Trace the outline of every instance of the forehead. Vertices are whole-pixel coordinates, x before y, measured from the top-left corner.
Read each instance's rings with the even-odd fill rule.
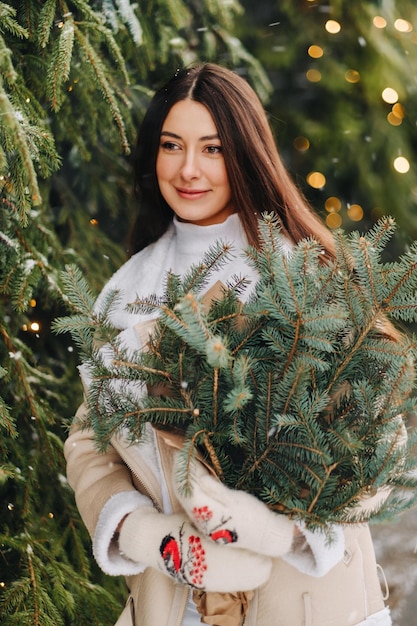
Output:
[[[186,135],[194,135],[203,136],[217,134],[217,129],[211,114],[205,105],[195,101],[188,99],[180,101],[173,105],[164,121],[162,128],[162,132],[167,131],[173,132],[181,136]]]

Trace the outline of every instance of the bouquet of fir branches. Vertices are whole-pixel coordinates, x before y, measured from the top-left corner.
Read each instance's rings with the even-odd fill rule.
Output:
[[[366,521],[372,516],[387,517],[413,505],[417,497],[417,433],[404,425],[415,411],[414,380],[415,339],[410,332],[395,338],[392,320],[412,322],[417,320],[417,244],[395,262],[385,263],[380,258],[396,226],[386,217],[365,235],[335,233],[336,258],[325,261],[321,246],[315,240],[302,240],[288,255],[284,251],[278,225],[273,217],[265,215],[260,223],[262,243],[259,250],[249,246],[246,255],[260,277],[247,301],[240,298],[246,279],[237,277],[206,295],[206,281],[219,262],[227,262],[228,246],[216,245],[183,277],[167,275],[165,296],[139,299],[130,305],[131,312],[155,316],[145,349],[133,351],[121,343],[108,315],[117,303],[117,291],[110,293],[100,311],[95,311],[89,288],[77,270],[69,269],[66,278],[67,293],[79,312],[56,322],[57,331],[70,330],[92,374],[87,425],[94,429],[99,447],[104,449],[114,434],[123,429],[133,441],[140,439],[146,421],[158,428],[173,429],[183,435],[183,479],[186,487],[190,460],[197,452],[205,458],[226,486],[250,492],[276,510],[314,526]],[[382,490],[388,497],[377,506],[362,506],[366,499]],[[106,359],[95,341],[99,335],[106,344]],[[131,393],[139,388],[148,393]]]

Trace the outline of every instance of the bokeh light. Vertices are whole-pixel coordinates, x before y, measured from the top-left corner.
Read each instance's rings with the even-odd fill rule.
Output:
[[[402,173],[406,173],[408,172],[410,168],[410,164],[408,160],[404,157],[400,156],[395,159],[393,163],[394,168],[397,172]]]
[[[315,189],[320,189],[324,187],[326,183],[326,179],[324,175],[320,172],[316,171],[315,172],[311,172],[308,174],[306,179],[309,185]]]
[[[414,29],[413,28],[412,24],[408,21],[404,19],[398,19],[394,21],[394,28],[400,32],[410,32]]]
[[[402,118],[397,116],[392,110],[387,116],[387,121],[393,126],[400,126],[402,123]]]
[[[325,30],[331,34],[336,34],[340,32],[342,27],[340,23],[335,20],[328,20],[325,25]]]
[[[390,104],[393,104],[397,102],[399,98],[398,92],[394,89],[389,87],[383,90],[381,96],[382,94],[382,99],[386,102]]]
[[[310,143],[308,139],[303,136],[299,136],[294,139],[293,144],[294,148],[299,152],[303,152],[307,151],[310,147]]]
[[[359,221],[363,219],[364,212],[362,207],[358,204],[352,204],[348,206],[348,208],[347,213],[349,218],[353,221]]]
[[[405,116],[405,111],[403,105],[399,103],[397,103],[393,105],[392,110],[393,114],[399,118],[403,119]]]
[[[320,81],[322,77],[321,72],[315,69],[309,69],[306,73],[307,81],[315,83]]]
[[[339,198],[335,196],[331,196],[326,199],[325,204],[325,208],[328,213],[332,213],[339,212],[342,206],[342,204]]]
[[[375,16],[373,19],[373,24],[376,28],[380,28],[381,29],[386,28],[387,24],[387,21],[381,16]]]
[[[360,81],[360,73],[356,70],[351,69],[346,71],[345,76],[345,80],[350,83],[356,83]]]
[[[324,54],[324,49],[317,45],[311,45],[308,49],[308,53],[310,57],[315,58],[321,58]]]
[[[340,227],[342,223],[342,219],[339,213],[329,213],[326,217],[326,223],[328,227],[332,229],[336,229]]]

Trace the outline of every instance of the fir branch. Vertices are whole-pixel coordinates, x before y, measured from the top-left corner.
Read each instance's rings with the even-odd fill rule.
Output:
[[[415,340],[395,343],[380,331],[387,285],[379,286],[388,268],[380,261],[380,252],[365,253],[358,237],[337,236],[335,260],[323,263],[320,245],[308,240],[299,243],[290,255],[284,254],[275,225],[268,225],[263,249],[247,251],[260,277],[247,303],[238,302],[236,293],[223,288],[208,306],[199,292],[204,284],[201,265],[194,265],[183,279],[173,274],[167,277],[164,296],[148,298],[152,310],[160,312],[145,352],[131,352],[115,339],[110,341],[111,364],[94,352],[89,361],[95,379],[90,394],[88,424],[92,425],[99,446],[104,449],[114,434],[125,427],[133,441],[140,437],[144,423],[179,428],[184,434],[186,455],[200,451],[229,486],[244,489],[265,500],[271,508],[306,521],[308,525],[325,527],[329,523],[358,523],[377,513],[357,506],[370,489],[388,486],[398,494],[410,488],[409,472],[417,469],[407,445],[400,442],[402,418],[397,415],[416,411],[416,400],[410,396],[414,382],[412,361],[417,351]],[[389,292],[408,272],[411,256],[389,266]],[[383,223],[369,237],[381,242],[387,234]],[[136,394],[137,385],[147,385],[150,395]],[[398,289],[397,302],[402,305],[408,296]],[[109,326],[105,316],[98,320],[98,328]],[[211,251],[209,257],[214,261],[218,254]],[[368,293],[373,293],[370,307]],[[191,286],[198,290],[185,292]]]
[[[117,103],[114,90],[111,85],[107,77],[107,73],[103,64],[96,52],[94,48],[78,27],[75,27],[75,35],[82,49],[99,85],[103,95],[109,106],[114,120],[118,129],[123,149],[127,155],[130,151],[129,143],[126,134],[124,121]]]
[[[205,252],[201,261],[198,265],[192,265],[183,277],[181,282],[182,292],[184,295],[190,292],[196,293],[201,291],[214,271],[218,270],[226,264],[230,259],[233,251],[233,247],[230,243],[218,241],[215,245],[209,247],[207,251]]]
[[[143,42],[143,32],[141,24],[139,19],[136,15],[134,9],[129,0],[116,0],[117,5],[121,16],[124,21],[128,26],[129,30],[136,45],[140,46]]]
[[[45,48],[49,41],[58,5],[58,0],[46,0],[43,5],[39,13],[37,35],[38,42],[41,49]]]
[[[29,36],[27,29],[23,28],[14,18],[16,17],[17,9],[3,2],[0,2],[0,31],[4,32],[5,31],[9,32],[12,35],[18,37],[22,39],[27,39]]]
[[[16,81],[17,77],[17,73],[13,65],[12,60],[12,52],[6,44],[5,40],[0,35],[0,66],[1,74],[8,85],[12,84]]]
[[[166,6],[169,16],[169,21],[174,27],[176,31],[180,30],[181,28],[190,23],[191,15],[185,3],[180,0],[167,0]]]
[[[172,382],[172,377],[169,372],[153,368],[140,364],[129,361],[117,359],[113,359],[113,365],[116,367],[124,367],[130,369],[136,370],[140,372],[156,375],[166,379],[170,382]]]
[[[1,396],[0,398],[0,428],[6,431],[8,436],[13,438],[17,437],[16,423],[12,416],[10,412],[10,408]]]
[[[72,55],[74,42],[74,25],[72,20],[67,18],[64,22],[60,30],[60,34],[54,43],[51,56],[50,66],[48,70],[48,90],[47,95],[54,112],[58,112],[62,104],[63,98],[62,88],[64,83],[68,80],[71,68]]]
[[[91,289],[87,281],[79,268],[75,265],[67,265],[64,272],[61,273],[61,278],[66,299],[66,303],[70,306],[72,310],[81,315],[88,317],[92,317],[93,315],[96,296]]]
[[[87,22],[80,22],[77,27],[83,27],[88,30],[90,30],[94,33],[99,33],[102,35],[112,57],[121,71],[125,85],[129,85],[130,81],[125,62],[119,46],[116,42],[110,30],[102,24],[94,24]],[[120,97],[124,96],[120,93]]]
[[[3,88],[2,80],[0,82],[0,114],[3,118],[3,122],[9,133],[13,134],[13,142],[17,150],[25,170],[28,183],[30,190],[30,194],[32,202],[35,206],[41,204],[41,197],[38,185],[37,178],[30,152],[26,137],[22,130],[21,124],[19,123],[17,113],[14,109],[8,97]],[[20,210],[20,219],[23,225],[27,225],[27,209],[25,204],[22,204]]]

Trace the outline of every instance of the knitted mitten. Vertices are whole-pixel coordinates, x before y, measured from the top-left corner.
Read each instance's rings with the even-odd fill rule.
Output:
[[[271,569],[271,559],[243,550],[230,550],[221,545],[217,545],[204,536],[200,535],[183,514],[167,515],[159,513],[151,507],[143,506],[127,516],[122,525],[119,536],[119,547],[122,554],[129,559],[156,568],[177,581],[202,590],[218,592],[234,592],[254,589],[262,585],[269,577]]]
[[[191,487],[190,492],[185,493],[181,481],[181,456],[177,452],[174,464],[173,484],[176,495],[187,515],[199,531],[218,543],[228,543],[238,548],[242,548],[272,557],[282,556],[290,550],[293,540],[295,523],[284,515],[272,512],[267,506],[254,496],[242,491],[230,489],[210,474],[203,464],[197,461],[193,462],[190,475]]]

